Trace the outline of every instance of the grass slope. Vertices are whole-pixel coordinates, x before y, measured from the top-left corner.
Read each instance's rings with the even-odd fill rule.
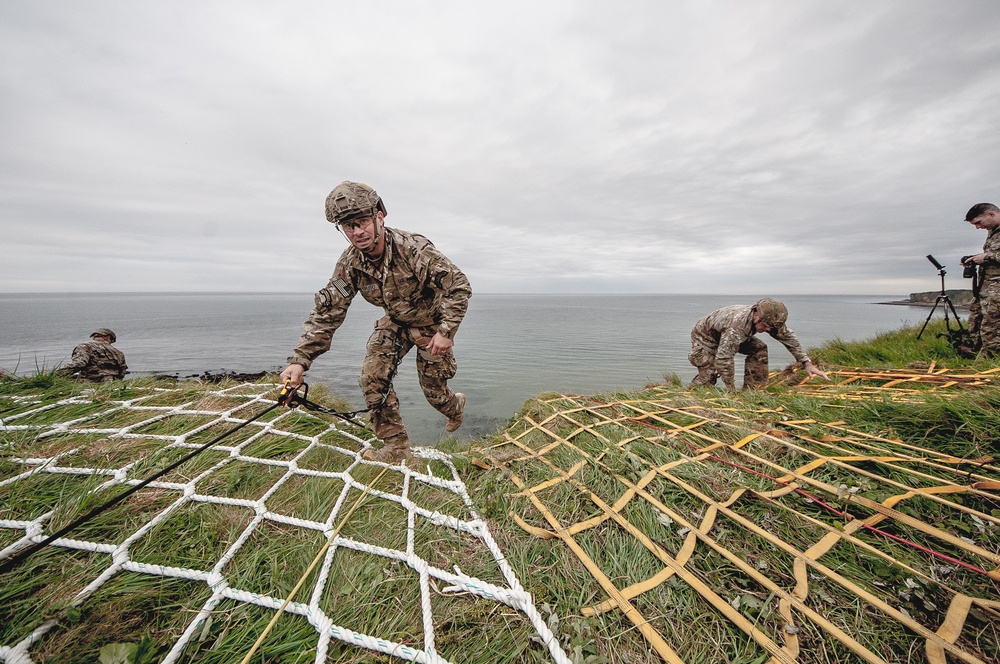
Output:
[[[904,390],[859,392],[851,387],[815,389],[778,379],[766,391],[731,393],[710,389],[687,391],[676,380],[630,393],[591,396],[540,394],[499,432],[467,446],[444,444],[504,554],[572,662],[587,664],[661,662],[796,662],[928,661],[936,647],[951,661],[1000,661],[1000,582],[988,576],[1000,558],[1000,483],[997,467],[999,382],[945,389],[917,384]],[[0,580],[0,646],[17,643],[50,617],[61,622],[30,650],[35,662],[160,661],[209,592],[203,582],[119,574],[79,607],[68,600],[107,563],[104,554],[49,547]],[[334,567],[327,605],[339,622],[365,625],[415,646],[421,630],[417,581],[406,564],[385,564],[345,550]],[[552,662],[522,614],[501,605],[435,595],[434,628],[439,653],[454,662]],[[888,333],[865,343],[832,342],[809,353],[824,368],[949,370],[986,374],[1000,363],[958,358],[933,323],[917,341],[915,328]],[[200,505],[185,509],[137,551],[157,563],[198,568],[216,559],[252,517],[243,509]],[[294,584],[324,540],[321,535],[276,525],[255,535],[253,560],[239,570],[241,586],[282,597]],[[99,478],[66,474],[0,485],[0,519],[55,510],[54,523],[64,523],[92,505]],[[0,431],[0,483],[25,470],[14,458],[68,450],[88,465],[118,466],[121,457],[145,459],[142,439],[110,445],[102,435],[51,436],[42,444],[24,431]],[[181,659],[187,662],[239,662],[274,612],[231,601],[221,604]],[[417,531],[417,547],[428,561],[498,583],[494,560],[472,541],[430,529]],[[43,374],[0,381],[0,418],[28,407],[22,397],[49,404],[90,389]],[[171,498],[163,490],[143,491],[83,528],[87,539],[114,541]],[[305,621],[285,616],[254,661],[314,662],[317,636]],[[274,483],[274,468],[244,464],[213,476],[211,490],[238,499],[256,496]],[[304,478],[275,499],[290,516],[320,519],[332,507],[329,486]],[[398,511],[366,502],[345,526],[350,537],[380,542],[384,531],[398,532]],[[958,596],[976,599],[950,643],[938,644],[934,636]],[[335,642],[326,662],[387,662],[390,657]],[[87,417],[119,387],[95,387],[91,401],[64,408],[58,417]],[[875,507],[906,491],[957,484],[963,491],[899,499],[883,521]],[[255,456],[279,460],[295,455],[294,443],[277,438],[255,442]],[[840,540],[802,572],[802,553],[829,535]],[[188,478],[210,467],[215,459],[209,454],[178,473]],[[797,474],[799,490],[786,492],[792,476],[776,477],[815,461],[816,468]],[[343,463],[332,453],[312,458],[317,470]],[[322,423],[304,416],[294,426],[313,436]],[[108,426],[125,426],[132,414],[107,414]],[[136,478],[165,461],[159,457],[135,467]],[[14,531],[0,529],[0,550],[18,539]],[[455,499],[427,488],[426,504]],[[150,435],[174,433],[167,421],[149,427]],[[207,386],[181,386],[190,400]],[[879,530],[854,529],[867,519]],[[329,405],[329,395],[310,396]]]

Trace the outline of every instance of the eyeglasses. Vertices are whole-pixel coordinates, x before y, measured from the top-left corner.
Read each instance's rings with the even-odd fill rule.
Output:
[[[362,218],[349,220],[337,223],[337,227],[342,233],[349,234],[358,229],[368,227],[373,221],[373,217]]]

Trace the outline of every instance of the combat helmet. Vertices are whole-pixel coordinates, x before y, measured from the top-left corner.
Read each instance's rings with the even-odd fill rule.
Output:
[[[765,298],[760,300],[754,305],[752,310],[757,312],[761,321],[773,328],[780,329],[786,323],[788,316],[788,311],[785,305],[781,302],[775,299],[769,298]]]
[[[90,337],[93,338],[100,336],[106,336],[110,338],[110,343],[116,343],[116,337],[115,333],[111,330],[107,328],[98,328],[91,333]]]
[[[373,216],[376,211],[381,211],[385,217],[387,212],[384,204],[374,189],[362,183],[345,181],[335,187],[326,198],[325,209],[327,221],[336,224],[360,217]]]

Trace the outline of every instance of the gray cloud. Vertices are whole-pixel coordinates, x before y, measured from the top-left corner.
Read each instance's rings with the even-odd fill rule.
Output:
[[[923,255],[933,253],[950,267],[950,286],[960,286],[957,258],[980,247],[985,236],[959,220],[971,203],[996,199],[1000,62],[1000,7],[992,0],[951,5],[938,2],[636,2],[614,7],[598,2],[510,3],[485,8],[475,3],[201,3],[11,2],[0,5],[0,139],[0,213],[5,237],[0,286],[4,291],[175,290],[311,291],[321,285],[346,242],[322,219],[323,198],[343,178],[369,182],[385,197],[391,225],[424,232],[461,266],[479,291],[795,293],[818,292],[899,293],[937,288],[937,276]]]

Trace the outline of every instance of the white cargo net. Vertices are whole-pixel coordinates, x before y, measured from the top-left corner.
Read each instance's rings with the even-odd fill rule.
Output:
[[[431,592],[506,605],[524,613],[555,663],[570,662],[508,563],[475,507],[449,456],[430,448],[417,448],[409,467],[393,466],[389,473],[402,473],[400,493],[388,493],[359,481],[351,473],[367,467],[367,476],[385,465],[361,460],[360,454],[374,439],[364,430],[337,420],[330,423],[309,413],[281,409],[273,418],[250,423],[235,443],[224,439],[210,449],[225,453],[219,461],[187,482],[156,481],[146,487],[176,493],[176,499],[116,544],[74,539],[72,531],[49,546],[89,551],[108,556],[107,566],[70,600],[78,607],[120,572],[193,580],[207,585],[211,593],[162,661],[178,662],[221,601],[228,600],[278,611],[286,598],[261,594],[231,584],[231,574],[254,531],[268,523],[321,532],[327,539],[334,535],[351,491],[367,493],[366,500],[390,501],[406,512],[406,550],[386,548],[336,534],[328,548],[308,601],[288,603],[284,612],[305,618],[318,634],[315,663],[325,662],[331,639],[414,662],[448,662],[436,651]],[[188,441],[193,436],[232,428],[273,404],[278,385],[242,384],[209,392],[201,392],[182,405],[148,405],[171,390],[160,388],[130,388],[128,400],[107,399],[98,410],[58,423],[31,424],[47,412],[64,407],[96,403],[88,393],[45,405],[36,397],[14,396],[16,414],[0,418],[0,432],[21,432],[39,442],[56,435],[100,436],[112,442],[130,439],[162,440],[157,453],[172,448],[185,453],[202,446]],[[404,564],[418,575],[423,630],[421,647],[401,643],[345,625],[335,624],[319,603],[331,582],[331,565],[339,550],[350,550]],[[255,513],[249,524],[210,569],[194,569],[153,564],[134,557],[130,549],[179,509],[193,503],[247,508]],[[463,574],[456,560],[452,572],[436,567],[414,553],[414,526],[421,521],[476,538],[491,553],[506,586],[497,585]],[[104,476],[108,479],[95,489],[102,500],[143,479],[128,477],[144,459],[133,459],[117,468],[83,467],[65,460],[83,447],[79,446],[50,456],[7,459],[25,470],[0,482],[0,489],[42,473]],[[267,501],[286,483],[294,478],[317,477],[341,480],[344,486],[325,521],[305,520],[270,510]],[[281,469],[281,477],[256,500],[215,496],[198,490],[219,471],[236,461]],[[55,512],[50,510],[35,519],[0,519],[0,528],[23,532],[23,537],[0,552],[0,561],[45,538],[45,525]],[[9,664],[32,663],[31,648],[59,623],[54,619],[44,622],[17,643],[0,644],[0,660]],[[302,450],[287,460],[258,458],[244,451],[264,436],[288,437],[301,441]],[[411,497],[417,487],[433,487],[457,496],[464,509],[458,515],[439,512],[437,506],[417,504]],[[345,455],[346,469],[334,473],[299,466],[299,461],[321,447],[324,453]],[[136,432],[152,424],[180,416],[200,418],[195,427],[177,435],[159,435]],[[303,417],[327,428],[314,435],[294,433],[282,427],[288,420],[301,423]],[[102,428],[96,425],[125,411],[142,414],[126,427]],[[326,442],[331,436],[356,442],[357,451]],[[225,410],[203,408],[213,398],[228,405]]]

